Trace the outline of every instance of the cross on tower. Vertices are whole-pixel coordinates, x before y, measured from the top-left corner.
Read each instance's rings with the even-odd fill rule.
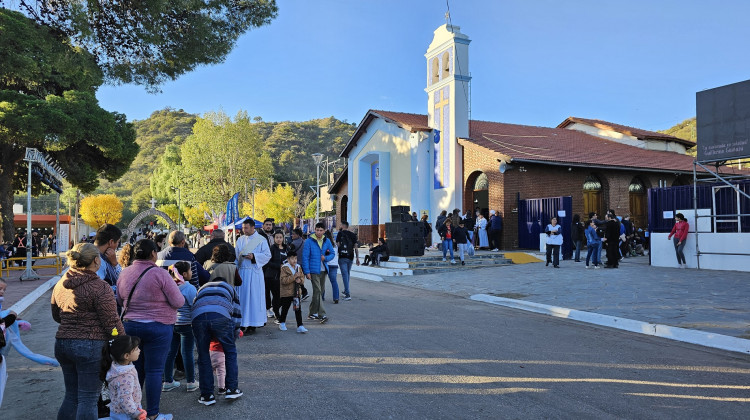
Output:
[[[152,197],[151,201],[150,199],[151,207],[151,208],[155,208],[155,205],[157,200],[154,200],[156,199]]]

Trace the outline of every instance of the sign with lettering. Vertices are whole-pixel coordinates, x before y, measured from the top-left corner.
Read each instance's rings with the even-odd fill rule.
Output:
[[[698,162],[714,162],[739,159],[750,157],[750,80],[703,91],[696,93],[697,158]]]

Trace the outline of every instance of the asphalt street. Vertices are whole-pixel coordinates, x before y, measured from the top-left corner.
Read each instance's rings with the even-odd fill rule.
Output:
[[[472,301],[461,296],[387,283],[374,283],[352,279],[353,300],[336,305],[326,302],[330,323],[323,325],[306,323],[311,333],[281,332],[272,324],[239,341],[240,385],[246,395],[232,403],[221,399],[214,406],[206,407],[197,404],[198,393],[187,393],[184,387],[162,394],[162,412],[173,413],[176,419],[279,418],[328,419],[381,418],[639,418],[747,418],[750,411],[750,358],[742,355],[543,316]],[[64,392],[61,370],[37,365],[12,352],[9,357],[9,379],[0,419],[54,419]],[[32,350],[52,356],[56,326],[50,315],[48,292],[22,315],[34,325],[32,331],[23,334],[24,341]]]

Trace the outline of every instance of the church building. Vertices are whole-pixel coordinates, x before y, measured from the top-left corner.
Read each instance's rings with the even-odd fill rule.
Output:
[[[618,215],[631,214],[637,227],[646,228],[647,220],[646,190],[652,187],[692,183],[693,158],[685,153],[694,143],[676,137],[593,119],[568,117],[555,128],[469,120],[469,38],[456,26],[445,24],[437,29],[425,55],[427,114],[415,114],[381,110],[369,110],[340,155],[348,162],[346,168],[328,191],[336,197],[337,220],[345,220],[359,229],[361,241],[371,243],[384,234],[384,224],[391,221],[391,206],[407,205],[420,215],[427,214],[432,225],[442,210],[497,210],[503,217],[502,249],[538,247],[539,228],[546,225],[551,214],[563,216],[560,225],[569,227],[572,214],[580,214],[584,221],[592,210],[602,216],[611,207]],[[547,198],[560,198],[560,207],[552,211],[544,208]],[[540,212],[530,211],[530,207],[539,206]]]

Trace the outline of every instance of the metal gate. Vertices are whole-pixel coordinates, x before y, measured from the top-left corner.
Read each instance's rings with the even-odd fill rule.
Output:
[[[561,227],[563,236],[563,240],[562,251],[564,260],[572,258],[572,243],[570,238],[572,219],[572,196],[566,196],[564,197],[555,197],[519,200],[518,213],[519,226],[518,227],[518,238],[519,248],[526,249],[540,249],[540,234],[543,233],[545,228],[553,216],[558,217],[558,223]]]

